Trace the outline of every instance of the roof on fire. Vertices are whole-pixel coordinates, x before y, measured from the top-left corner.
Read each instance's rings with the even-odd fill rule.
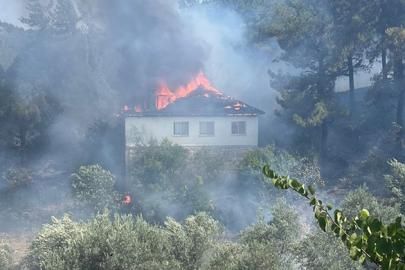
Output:
[[[171,116],[255,116],[264,114],[265,112],[233,98],[204,89],[197,89],[190,93],[185,97],[181,98],[177,98],[174,102],[169,104],[164,108],[160,110],[140,110],[140,112],[136,112],[135,107],[122,113],[126,116]]]

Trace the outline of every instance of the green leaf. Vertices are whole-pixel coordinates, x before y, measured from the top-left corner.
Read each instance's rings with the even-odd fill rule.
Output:
[[[354,260],[356,260],[358,249],[358,248],[354,246],[350,248],[350,258]]]
[[[359,259],[359,262],[362,266],[364,264],[366,257],[364,254],[362,254]]]
[[[370,228],[372,232],[376,232],[380,231],[382,224],[378,219],[373,219],[370,225]]]
[[[316,203],[317,201],[315,196],[311,196],[310,200],[309,198],[310,202],[309,205],[312,206],[312,205],[316,205]]]
[[[318,221],[321,229],[325,232],[326,232],[327,224],[327,217],[322,213],[319,218]]]
[[[327,208],[328,210],[332,210],[333,208],[334,207],[330,204],[327,204]]]
[[[265,165],[263,168],[263,173],[266,177],[274,179],[272,178],[275,178],[275,175],[273,169],[272,171],[268,165]]]
[[[377,248],[377,252],[382,253],[389,254],[391,251],[391,246],[387,239],[383,238],[379,238],[376,242]]]
[[[300,188],[301,184],[295,179],[293,179],[291,183],[291,185],[294,189],[298,190]]]
[[[339,224],[341,220],[342,214],[343,213],[339,210],[337,208],[334,212],[334,216],[335,222]]]
[[[404,246],[404,241],[402,240],[398,240],[398,241],[394,243],[393,247],[395,252],[399,254],[402,254],[404,252],[405,244]]]
[[[321,213],[321,212],[318,208],[315,212],[315,217],[318,221],[319,220]]]
[[[310,185],[309,184],[308,189],[311,195],[314,195],[316,190],[316,188],[314,186]]]
[[[370,215],[368,210],[367,209],[363,209],[360,211],[360,215],[365,219],[367,219]]]
[[[387,235],[390,237],[392,237],[396,235],[396,224],[392,223],[387,227]]]
[[[402,217],[397,217],[396,220],[395,225],[396,223],[396,228],[399,229],[402,227],[402,223],[401,219],[402,221]]]

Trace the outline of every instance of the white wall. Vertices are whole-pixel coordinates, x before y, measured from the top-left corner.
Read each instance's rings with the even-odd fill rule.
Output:
[[[167,138],[173,142],[183,146],[195,146],[210,145],[214,146],[223,145],[232,145],[257,146],[258,140],[258,116],[245,117],[244,115],[239,117],[126,117],[125,122],[126,145],[130,147],[140,142],[146,143],[152,135],[160,142],[163,138]],[[199,136],[199,121],[214,121],[214,136]],[[189,122],[189,136],[173,136],[173,122]],[[236,121],[246,121],[246,135],[231,135],[231,122]]]

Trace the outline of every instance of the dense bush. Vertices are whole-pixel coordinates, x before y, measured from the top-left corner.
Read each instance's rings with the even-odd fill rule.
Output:
[[[329,232],[324,232],[318,229],[316,233],[312,233],[306,236],[300,244],[299,244],[294,256],[303,269],[312,270],[328,269],[329,270],[341,270],[343,269],[360,270],[364,268],[357,262],[350,259],[348,250],[342,241]]]
[[[133,185],[140,186],[145,189],[152,190],[165,190],[172,187],[174,181],[178,180],[181,170],[185,168],[187,164],[188,152],[185,148],[170,141],[165,139],[159,144],[156,139],[151,138],[147,146],[137,146],[134,154],[129,161],[129,170],[132,180],[130,184]]]
[[[120,269],[124,270],[139,269],[215,269],[227,270],[262,269],[282,270],[292,269],[298,263],[294,259],[295,249],[299,245],[301,229],[298,218],[298,214],[290,207],[286,205],[285,200],[279,199],[271,211],[272,220],[265,222],[263,216],[259,215],[258,223],[246,229],[240,233],[238,242],[224,241],[224,231],[219,223],[205,213],[198,213],[185,219],[184,223],[180,223],[168,217],[163,226],[152,225],[146,222],[142,217],[138,217],[134,220],[131,215],[121,215],[115,214],[112,221],[108,212],[95,215],[86,222],[74,222],[71,216],[66,215],[61,219],[52,218],[52,224],[47,224],[29,246],[28,254],[24,260],[24,265],[30,270],[96,269],[101,270]],[[319,245],[327,245],[325,241]]]
[[[387,187],[393,196],[395,196],[397,201],[401,204],[401,212],[405,214],[405,164],[403,164],[394,159],[388,162],[389,166],[390,164],[391,173],[390,175],[386,175],[385,178],[387,182]]]
[[[225,161],[227,160],[226,153],[222,154],[214,154],[208,147],[203,147],[193,155],[193,159],[191,163],[194,165],[193,167],[195,174],[200,175],[205,182],[209,181],[218,180],[222,172],[225,165]]]
[[[355,190],[349,192],[341,202],[341,208],[345,215],[349,218],[355,218],[362,209],[366,209],[373,213],[373,216],[380,219],[384,223],[388,223],[395,222],[395,217],[401,216],[399,203],[394,204],[393,206],[384,204],[371,194],[368,192],[368,188],[364,185],[359,188]]]
[[[254,249],[261,249],[267,246],[267,250],[274,250],[280,264],[277,269],[292,269],[294,264],[293,257],[293,252],[301,237],[301,226],[299,222],[299,216],[293,208],[287,205],[285,199],[278,198],[274,207],[271,208],[271,213],[272,219],[266,223],[263,216],[259,215],[258,223],[242,231],[239,239],[240,243],[251,247],[255,245]]]
[[[153,222],[163,222],[162,217],[169,215],[179,219],[182,219],[191,214],[202,211],[209,212],[214,208],[211,197],[204,184],[203,175],[208,177],[213,175],[204,171],[209,167],[198,165],[205,164],[213,169],[212,165],[208,160],[211,155],[206,151],[197,152],[195,156],[191,157],[189,151],[183,147],[173,143],[166,139],[159,143],[152,137],[147,145],[139,145],[134,148],[134,152],[130,159],[129,165],[130,179],[127,185],[134,203],[132,205],[132,213],[138,214],[142,214],[146,220]],[[196,159],[200,162],[196,165]]]
[[[31,178],[29,174],[27,169],[23,167],[12,167],[8,169],[3,173],[3,178],[7,183],[9,189],[14,190],[25,188],[30,184]]]
[[[70,180],[71,180],[70,191],[77,204],[81,206],[92,208],[96,211],[102,211],[105,207],[115,209],[118,207],[120,201],[120,197],[114,190],[114,185],[116,180],[114,175],[100,167],[99,165],[91,165],[89,166],[84,166],[80,167],[77,174],[75,173],[71,175]]]
[[[165,228],[149,224],[140,217],[134,221],[131,215],[114,215],[114,221],[110,220],[108,212],[92,217],[87,223],[81,222],[73,222],[70,216],[66,215],[60,220],[53,218],[53,224],[45,226],[29,247],[28,255],[25,259],[25,264],[30,270],[43,269],[51,270],[76,269],[95,269],[100,270],[123,269],[127,270],[136,269],[194,269],[201,268],[219,233],[218,223],[204,213],[188,217],[183,225],[170,218],[165,222]]]
[[[14,269],[14,265],[15,266],[12,258],[10,254],[11,252],[10,246],[8,244],[0,242],[0,269],[5,270],[10,270]]]
[[[323,184],[320,174],[320,171],[315,162],[298,156],[293,156],[286,151],[277,147],[274,143],[263,148],[248,149],[245,153],[243,159],[238,167],[238,171],[239,179],[243,181],[251,179],[257,182],[262,183],[268,188],[272,188],[272,184],[268,180],[262,173],[261,171],[264,165],[269,164],[275,172],[282,175],[291,173],[291,177],[302,179],[304,183],[311,184],[317,183],[319,184]]]

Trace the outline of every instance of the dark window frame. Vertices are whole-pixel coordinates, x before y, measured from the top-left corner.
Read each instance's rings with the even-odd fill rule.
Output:
[[[174,122],[173,125],[173,136],[189,136],[189,122]],[[176,126],[177,124],[177,128],[176,130]],[[179,132],[176,132],[177,131]]]
[[[246,135],[246,121],[234,121],[232,122],[231,123],[231,135]]]
[[[215,136],[215,122],[213,121],[200,121],[199,124],[199,136],[211,137],[209,136]],[[205,132],[202,132],[202,125],[205,125]],[[211,131],[212,129],[212,133]],[[210,126],[211,125],[213,126]]]

